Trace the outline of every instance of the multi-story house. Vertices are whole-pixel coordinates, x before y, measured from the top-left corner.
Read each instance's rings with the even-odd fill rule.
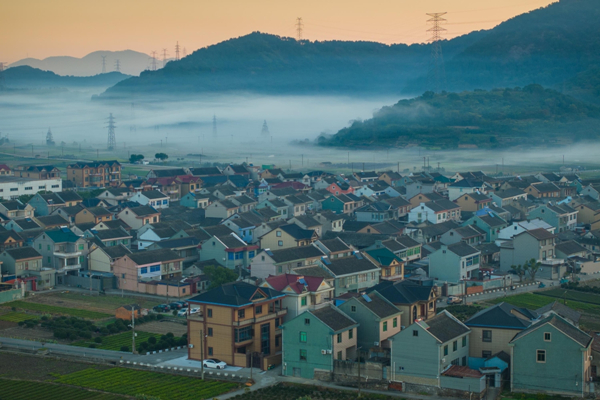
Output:
[[[207,218],[219,218],[223,219],[228,218],[235,214],[239,212],[239,206],[230,200],[218,200],[213,202],[205,208],[205,214]]]
[[[317,233],[313,230],[306,230],[295,224],[288,224],[286,225],[282,225],[272,230],[260,237],[260,247],[264,249],[268,248],[272,250],[303,246],[309,245],[318,239]]]
[[[55,212],[59,208],[67,206],[65,202],[57,193],[46,193],[44,194],[36,193],[29,201],[27,204],[31,205],[35,210],[35,214],[42,216],[49,215]]]
[[[474,192],[470,193],[467,193],[458,197],[453,201],[461,207],[462,211],[475,212],[491,205],[492,201],[492,198],[480,192]]]
[[[442,387],[443,372],[451,366],[468,366],[469,352],[469,337],[470,329],[447,311],[443,310],[442,312],[426,321],[418,319],[412,324],[390,338],[392,342],[391,363],[394,366],[391,381],[402,382],[430,386]],[[479,387],[473,389],[478,391]]]
[[[285,249],[277,249],[271,250],[267,248],[261,251],[251,260],[252,270],[252,276],[264,279],[270,276],[285,274],[290,274],[296,268],[316,264],[324,254],[320,249],[313,245],[306,245],[308,246],[293,247]]]
[[[356,180],[361,183],[372,182],[374,182],[379,179],[379,174],[373,171],[364,171],[359,172],[355,172],[353,175]]]
[[[319,265],[334,277],[335,295],[336,297],[348,292],[359,292],[378,284],[380,277],[380,268],[360,253],[357,252],[353,255],[348,257],[331,259],[325,256],[319,260]]]
[[[147,205],[152,207],[158,210],[169,207],[170,199],[168,195],[161,192],[157,190],[149,190],[151,191],[136,192],[130,199],[130,201],[134,201],[142,205]]]
[[[332,195],[322,201],[322,210],[330,210],[338,214],[353,214],[355,209],[362,205],[362,201],[351,193],[346,194]]]
[[[541,205],[533,210],[529,212],[529,218],[539,218],[556,228],[556,232],[559,233],[570,230],[574,230],[577,224],[577,218],[578,210],[566,204],[553,204],[549,202],[549,203]]]
[[[360,325],[345,313],[334,306],[330,305],[319,309],[307,311],[288,321],[282,326],[283,338],[283,362],[282,375],[300,377],[313,380],[318,374],[332,375],[335,362],[355,359],[357,355],[357,334],[356,329]]]
[[[94,238],[101,242],[104,247],[110,247],[122,245],[130,249],[132,239],[132,235],[120,226],[119,228],[89,231],[86,231],[84,235],[85,237],[90,239]]]
[[[254,199],[245,194],[244,194],[240,196],[236,196],[230,199],[234,204],[238,205],[240,213],[244,213],[252,211],[256,207],[257,203],[258,202]]]
[[[404,218],[410,211],[412,207],[411,203],[402,197],[400,196],[384,199],[383,201],[391,206],[394,213],[394,219]]]
[[[508,226],[507,222],[494,213],[490,212],[489,213],[481,213],[481,215],[476,214],[463,223],[462,226],[473,225],[486,233],[485,241],[489,243],[495,242],[498,238],[500,231]]]
[[[33,206],[29,204],[25,204],[25,205],[18,200],[8,200],[0,203],[0,213],[12,220],[17,219],[26,218],[30,218],[34,216],[34,212],[35,210]]]
[[[52,268],[44,268],[42,265],[42,257],[33,247],[22,247],[18,248],[6,249],[0,253],[1,273],[2,277],[12,276],[16,276],[25,282],[27,286],[27,290],[36,291],[41,289],[52,288],[55,284],[56,280],[55,276],[56,270]]]
[[[178,201],[181,197],[181,184],[177,177],[167,177],[163,178],[156,178],[148,179],[148,183],[155,187],[157,191],[167,196],[170,201]]]
[[[214,235],[201,245],[200,256],[200,261],[210,260],[213,259],[218,261],[221,265],[230,269],[238,270],[241,267],[248,269],[252,260],[255,256],[259,246],[246,243],[238,236],[234,232],[223,235]]]
[[[288,215],[295,217],[305,215],[313,201],[312,199],[305,195],[299,194],[298,195],[288,196],[282,199],[287,204],[289,208]]]
[[[42,180],[47,179],[59,179],[61,174],[59,169],[52,165],[35,165],[33,166],[17,166],[13,171],[15,177],[29,178]]]
[[[456,243],[461,241],[471,245],[476,246],[486,241],[486,232],[480,228],[475,225],[465,225],[467,226],[452,229],[445,233],[441,236],[440,241],[444,244],[448,245]]]
[[[384,281],[365,291],[369,294],[376,292],[380,294],[402,311],[401,324],[402,329],[418,319],[427,320],[437,314],[437,301],[438,295],[434,286],[423,286],[407,280],[400,281]]]
[[[419,206],[422,203],[426,203],[432,201],[446,199],[446,198],[436,192],[430,192],[428,193],[418,193],[411,197],[408,197],[410,203],[412,208]]]
[[[183,259],[182,263],[184,269],[199,261],[199,250],[200,240],[193,236],[188,236],[186,237],[177,237],[160,241],[148,246],[148,250],[165,249],[169,249],[175,252]]]
[[[555,243],[556,235],[543,228],[539,228],[521,232],[520,234],[514,236],[512,240],[502,242],[500,248],[500,266],[501,270],[506,271],[512,269],[514,265],[522,265],[526,262],[532,259],[539,260],[543,260],[554,257]]]
[[[428,221],[433,224],[443,223],[451,220],[454,221],[460,221],[461,217],[461,207],[457,204],[446,199],[439,199],[441,200],[436,200],[425,203],[421,203],[417,206],[411,209],[408,215],[408,220],[411,222],[421,223],[425,221]]]
[[[314,219],[311,215],[302,215],[291,218],[288,222],[295,224],[299,226],[303,229],[310,230],[314,230],[319,237],[321,237],[323,232],[322,231],[322,224]]]
[[[480,256],[481,252],[477,249],[461,241],[450,245],[441,245],[440,249],[430,254],[429,276],[443,282],[448,282],[457,283],[463,280],[467,280],[478,277],[480,262]]]
[[[449,185],[448,186],[448,196],[449,200],[454,201],[460,197],[467,193],[486,193],[486,187],[485,183],[481,180],[474,180],[469,178],[465,178],[467,179],[458,180]]]
[[[188,315],[188,335],[190,343],[188,347],[188,359],[201,361],[207,358],[218,358],[230,365],[242,367],[251,366],[266,370],[272,365],[281,364],[282,354],[282,335],[281,326],[287,313],[281,302],[286,294],[268,288],[260,287],[239,281],[225,284],[196,296],[188,299],[189,306],[200,308],[200,313]]]
[[[96,198],[100,199],[105,202],[113,206],[115,206],[125,202],[129,201],[130,198],[134,193],[130,188],[126,187],[118,187],[116,188],[108,188],[98,195]]]
[[[334,289],[326,281],[324,277],[317,277],[293,274],[284,274],[280,275],[267,277],[263,283],[258,286],[269,288],[287,295],[283,300],[283,307],[288,310],[288,317],[292,318],[306,311],[322,307],[332,302],[334,295]]]
[[[509,189],[496,191],[490,194],[492,199],[498,207],[503,207],[507,205],[513,205],[520,200],[527,200],[527,194],[522,190],[518,188],[507,188]]]
[[[396,211],[391,205],[386,202],[381,201],[377,201],[366,205],[355,210],[357,221],[368,222],[379,222],[396,219]]]
[[[390,250],[384,247],[376,249],[365,250],[364,255],[376,265],[380,268],[380,278],[383,280],[400,280],[404,279],[404,261],[398,257]]]
[[[124,208],[121,212],[117,214],[117,218],[125,222],[127,225],[136,230],[147,224],[156,223],[160,222],[160,212],[150,206],[143,206],[132,207],[128,207]]]
[[[552,315],[518,333],[510,342],[511,350],[511,367],[510,372],[511,391],[517,392],[558,394],[570,397],[585,397],[593,392],[592,373],[592,346],[593,338],[564,319],[556,315]]]
[[[131,250],[127,247],[123,245],[116,245],[118,246],[104,247],[99,246],[90,251],[89,256],[89,267],[91,271],[110,273],[113,273],[113,266],[116,260],[129,254],[131,254]]]
[[[222,224],[235,232],[247,243],[256,243],[260,239],[255,234],[256,228],[261,226],[264,222],[263,218],[259,214],[252,212],[246,212],[239,214],[235,214],[222,222]]]
[[[421,245],[422,244],[407,236],[399,236],[395,238],[383,241],[379,240],[375,241],[375,244],[366,248],[365,251],[376,249],[385,248],[389,250],[399,258],[406,262],[417,260],[421,258]]]
[[[382,350],[387,352],[391,347],[391,343],[388,339],[401,331],[401,319],[402,311],[377,292],[372,293],[350,298],[337,307],[349,316],[359,324],[357,328],[357,344],[364,351],[371,349],[374,353],[378,353]]]
[[[33,242],[33,246],[43,257],[41,266],[56,269],[56,284],[63,284],[65,275],[77,275],[80,270],[87,268],[87,256],[89,252],[89,245],[86,239],[77,235],[67,228],[47,231],[43,232],[36,237]]]
[[[524,190],[527,194],[540,199],[548,199],[560,197],[561,193],[561,189],[556,184],[552,183],[545,183],[532,183]]]
[[[75,214],[74,219],[75,224],[90,223],[98,224],[99,223],[113,220],[113,213],[104,208],[105,207],[96,207],[82,208]]]
[[[0,251],[7,249],[23,247],[25,239],[15,231],[8,231],[0,231]]]
[[[78,187],[104,187],[111,186],[115,187],[120,185],[121,181],[121,164],[115,160],[110,161],[84,162],[77,162],[67,166],[67,180],[71,181]]]

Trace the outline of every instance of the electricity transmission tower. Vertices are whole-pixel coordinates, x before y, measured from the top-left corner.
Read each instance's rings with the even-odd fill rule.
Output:
[[[151,54],[151,68],[149,68],[153,71],[156,71],[157,69],[157,64],[156,51],[152,51]]]
[[[187,52],[185,46],[182,51],[182,58],[185,58],[187,56]]]
[[[108,150],[112,150],[116,149],[115,127],[115,119],[112,114],[111,112],[108,118],[108,137],[107,148]]]
[[[448,12],[444,12],[440,13],[427,13],[431,18],[427,20],[427,23],[432,26],[426,32],[431,32],[431,36],[428,40],[432,45],[431,60],[431,64],[428,76],[428,83],[429,89],[438,92],[445,90],[446,86],[446,78],[445,69],[441,45],[442,35],[446,30],[441,25],[447,21],[445,18],[441,18]]]
[[[102,58],[102,74],[106,73],[106,56],[101,56]]]
[[[55,144],[55,142],[53,138],[53,135],[50,128],[49,127],[46,137],[46,145],[50,146],[54,146]]]
[[[213,124],[212,129],[213,137],[217,137],[217,122],[216,115],[213,115]]]
[[[302,41],[303,25],[302,18],[300,17],[298,17],[296,21],[296,25],[297,39],[298,41]]]
[[[116,72],[120,72],[120,61],[121,60],[117,59],[115,61],[115,70]]]
[[[266,120],[265,119],[262,128],[261,135],[267,137],[271,136],[270,135],[270,134]]]
[[[162,63],[163,68],[164,68],[167,62],[167,54],[168,56],[167,50],[165,47],[163,50],[163,58]]]
[[[177,42],[175,48],[175,61],[178,61],[180,58],[179,53],[180,55],[180,47],[178,41]]]
[[[6,64],[4,62],[0,62],[0,90],[1,90],[5,89],[4,70]]]

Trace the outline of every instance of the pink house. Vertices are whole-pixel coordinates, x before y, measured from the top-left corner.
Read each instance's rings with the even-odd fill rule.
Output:
[[[332,182],[326,189],[326,190],[335,195],[344,194],[350,194],[348,193],[354,194],[354,188],[347,183],[345,182]]]

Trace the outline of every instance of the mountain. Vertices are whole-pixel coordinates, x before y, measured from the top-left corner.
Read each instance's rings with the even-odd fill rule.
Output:
[[[467,147],[491,148],[527,145],[563,145],[571,142],[600,138],[600,108],[533,83],[521,89],[499,89],[491,91],[480,90],[469,92],[436,94],[429,92],[410,100],[403,100],[392,106],[384,107],[373,115],[372,119],[354,122],[331,137],[320,136],[317,144],[328,146],[395,147],[418,145],[433,149]]]
[[[600,65],[600,26],[597,22],[600,17],[600,7],[597,0],[562,0],[542,8],[515,17],[502,23],[494,28],[486,35],[453,57],[446,57],[447,89],[452,91],[514,87],[537,83],[544,86],[560,88],[563,82],[595,65]],[[407,86],[407,90],[417,95],[427,89],[427,78],[423,76]]]
[[[149,55],[131,50],[123,51],[97,51],[80,58],[64,56],[49,57],[41,60],[33,58],[29,58],[23,59],[9,65],[9,67],[24,66],[28,66],[46,71],[51,71],[59,75],[86,76],[93,76],[102,72],[102,56],[106,56],[105,63],[107,73],[115,70],[116,60],[119,60],[120,70],[123,74],[132,75],[138,75],[149,66]]]
[[[595,66],[578,74],[574,77],[568,80],[563,86],[564,92],[580,99],[600,105],[600,67]]]
[[[27,66],[20,66],[6,69],[3,73],[4,77],[5,85],[8,89],[36,89],[59,88],[109,87],[121,81],[130,77],[130,75],[126,75],[119,72],[113,72],[86,77],[70,76],[61,76],[49,71],[45,71]]]
[[[253,92],[273,94],[386,93],[399,94],[405,84],[426,69],[430,59],[431,49],[429,44],[407,45],[403,44],[389,45],[371,42],[324,41],[320,42],[301,41],[257,32],[226,41],[201,49],[178,61],[170,62],[163,68],[157,71],[143,71],[140,76],[121,82],[108,90],[100,98],[117,98],[136,94],[171,95],[213,92]],[[445,52],[450,56],[457,54],[486,35],[486,31],[478,31],[444,42]]]

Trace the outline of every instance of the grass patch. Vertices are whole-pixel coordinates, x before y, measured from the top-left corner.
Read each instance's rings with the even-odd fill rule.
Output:
[[[45,304],[33,303],[18,300],[9,303],[5,303],[4,306],[10,307],[14,307],[25,310],[58,315],[66,315],[89,319],[101,319],[111,317],[111,315],[93,311],[69,308],[46,305]]]
[[[163,399],[182,400],[210,399],[227,392],[237,387],[234,383],[203,380],[182,376],[175,376],[146,371],[142,371],[120,368],[113,368],[101,371],[92,368],[62,376],[55,381],[56,382],[131,396],[147,395]]]
[[[514,306],[527,308],[533,310],[540,308],[556,300],[546,296],[541,296],[530,293],[525,293],[521,294],[485,301],[492,304],[496,304],[504,302],[514,305]]]
[[[124,297],[111,295],[100,296],[71,292],[67,293],[56,293],[52,294],[52,297],[63,299],[67,301],[74,301],[82,304],[86,306],[92,306],[99,309],[106,309],[106,311],[111,313],[121,306],[134,303],[139,305],[141,307],[150,309],[156,305],[161,304],[161,302],[150,298],[140,297],[134,297],[128,296]]]
[[[93,344],[99,349],[118,351],[124,346],[128,346],[131,350],[132,340],[132,331],[127,331],[118,334],[102,337],[102,343],[97,343],[93,340],[83,340],[72,343],[71,345],[81,347],[88,347]],[[161,335],[138,331],[136,338],[136,343],[140,343],[146,341],[151,337],[155,337],[159,339]]]
[[[563,299],[563,295],[566,300],[574,300],[580,302],[587,303],[595,305],[600,305],[600,295],[596,294],[583,292],[579,291],[560,289],[553,289],[546,291],[542,291],[537,294],[547,296]]]
[[[17,381],[4,379],[0,378],[1,396],[2,400],[29,400],[33,399],[56,400],[122,400],[123,397],[111,394],[94,392],[83,389],[69,387],[47,383],[27,381]]]
[[[333,399],[340,400],[352,400],[357,398],[356,391],[342,390],[304,384],[286,383],[280,383],[266,388],[253,391],[236,396],[235,399],[250,400],[279,399],[302,399],[325,400]],[[361,395],[361,399],[374,400],[381,400],[399,398],[381,394],[363,393]],[[424,392],[418,394],[430,396]]]
[[[19,323],[18,322],[35,319],[40,318],[37,316],[20,312],[11,312],[6,314],[0,315],[0,320],[4,321],[15,322]]]

